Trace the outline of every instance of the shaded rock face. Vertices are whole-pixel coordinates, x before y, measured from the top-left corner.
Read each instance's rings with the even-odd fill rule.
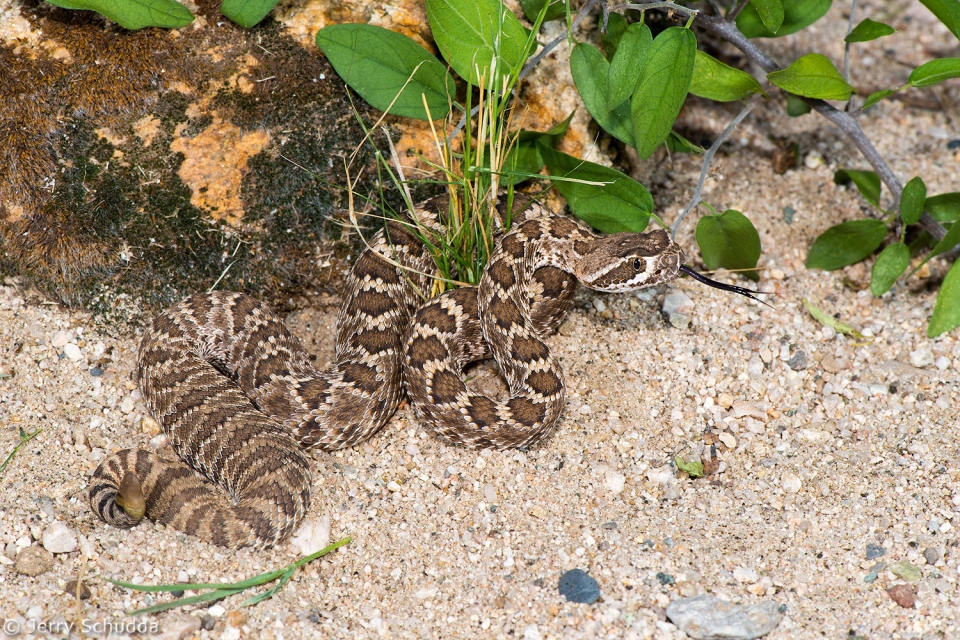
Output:
[[[194,25],[178,31],[151,29],[127,32],[91,12],[68,11],[37,2],[13,3],[7,27],[0,39],[0,274],[24,276],[51,296],[71,304],[124,315],[125,299],[141,298],[148,313],[219,280],[218,288],[287,296],[309,285],[322,286],[338,272],[327,237],[338,238],[347,193],[331,187],[345,185],[344,161],[363,140],[356,112],[368,123],[376,118],[359,99],[351,104],[344,86],[318,49],[309,50],[288,37],[271,18],[252,30],[243,30],[218,15],[217,3],[201,2]],[[351,175],[374,176],[363,152],[352,164]],[[372,189],[360,183],[355,189],[366,196]]]

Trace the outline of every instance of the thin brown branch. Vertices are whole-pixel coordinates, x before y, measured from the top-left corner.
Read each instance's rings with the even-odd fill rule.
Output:
[[[838,127],[854,144],[891,192],[897,207],[903,188],[900,180],[864,133],[857,120],[852,114],[840,111],[822,100],[805,98],[800,98],[807,104]],[[737,29],[736,25],[721,18],[700,14],[696,22],[705,30],[725,39],[739,49],[752,61],[768,73],[782,69],[778,63],[761,50]],[[944,227],[925,211],[919,222],[920,226],[938,240],[942,239],[946,233]]]

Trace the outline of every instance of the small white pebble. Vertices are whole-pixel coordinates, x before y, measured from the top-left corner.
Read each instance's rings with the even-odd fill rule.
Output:
[[[401,490],[401,485],[399,484],[395,481],[391,480],[387,485],[387,489],[392,492],[397,492]]]
[[[783,476],[782,483],[784,490],[790,493],[798,493],[801,487],[801,481],[799,477],[793,474],[789,473]]]
[[[72,361],[77,361],[83,358],[83,355],[81,350],[76,344],[70,343],[64,346],[63,349],[64,354]]]
[[[63,331],[57,332],[52,340],[52,345],[56,348],[61,348],[68,344],[74,339],[72,335],[68,333]]]
[[[220,617],[225,614],[226,610],[222,605],[216,604],[207,609],[207,614],[213,617]]]
[[[620,494],[624,489],[626,477],[622,474],[611,470],[606,473],[605,480],[605,487],[611,492],[616,495]]]
[[[732,450],[735,449],[737,443],[736,439],[733,435],[728,432],[723,432],[718,435],[720,440],[728,449]]]
[[[592,411],[591,407],[587,404],[582,404],[584,405],[581,405],[578,411],[582,414],[587,415],[585,414],[590,414]]]
[[[738,566],[733,570],[733,575],[737,582],[744,584],[754,584],[758,579],[758,575],[755,569]]]
[[[479,470],[481,470],[485,468],[487,464],[485,460],[481,457],[478,456],[478,457],[475,463],[475,467]]]

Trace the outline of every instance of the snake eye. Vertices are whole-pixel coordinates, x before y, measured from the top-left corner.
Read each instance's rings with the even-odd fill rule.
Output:
[[[641,261],[639,258],[634,260],[634,266],[635,270],[639,271],[641,268]]]

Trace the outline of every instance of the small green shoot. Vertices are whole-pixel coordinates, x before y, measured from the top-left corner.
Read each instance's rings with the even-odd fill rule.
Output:
[[[25,443],[32,439],[42,431],[41,427],[31,433],[26,433],[22,427],[19,430],[19,441],[0,466],[0,474],[4,471],[14,456]]]
[[[346,537],[285,567],[271,571],[234,583],[205,583],[154,585],[143,585],[103,578],[109,582],[118,586],[143,592],[164,592],[194,590],[207,590],[204,593],[126,612],[128,616],[155,613],[179,607],[217,600],[239,593],[247,589],[269,583],[279,578],[279,582],[268,590],[244,600],[238,607],[252,606],[276,594],[290,579],[298,568],[347,544],[352,541],[352,537]]]
[[[861,333],[850,326],[837,320],[821,310],[806,299],[803,302],[805,307],[812,316],[823,325],[833,328],[836,332],[850,335],[859,341],[855,346],[865,346],[873,343],[873,338],[865,336]]]
[[[686,474],[692,479],[704,477],[704,467],[703,463],[698,461],[694,462],[686,462],[680,455],[676,455],[674,461],[678,469]]]

